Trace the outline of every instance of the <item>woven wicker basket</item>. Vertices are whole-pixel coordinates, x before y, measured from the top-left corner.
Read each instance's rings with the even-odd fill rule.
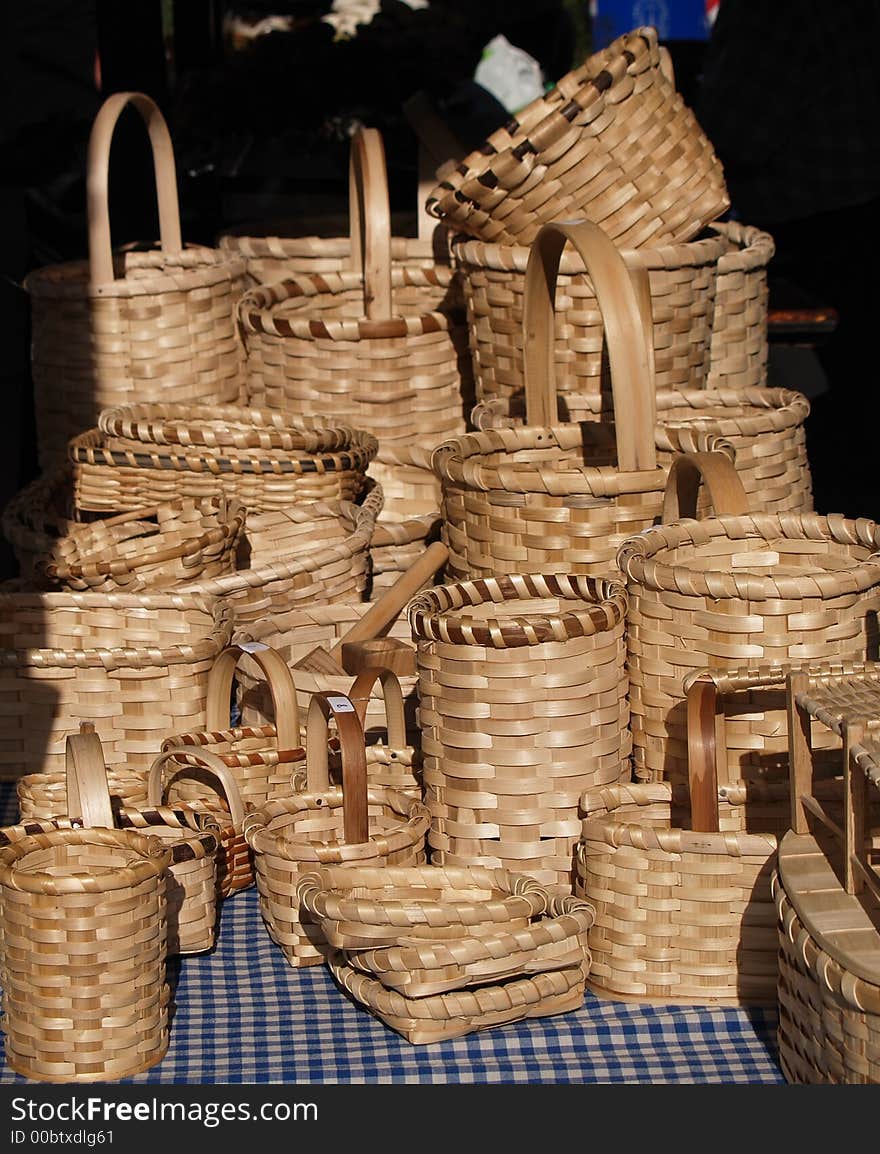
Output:
[[[722,169],[706,136],[664,70],[656,29],[644,26],[616,39],[499,129],[443,179],[428,198],[428,210],[454,228],[484,241],[511,245],[531,243],[543,223],[584,217],[597,222],[622,249],[689,241],[730,206]]]
[[[771,235],[754,227],[734,221],[712,223],[709,228],[726,240],[727,249],[718,262],[714,314],[711,333],[710,360],[707,387],[739,390],[764,387],[767,383],[769,344],[767,324],[769,295],[767,273],[768,266],[775,253],[775,243]]]
[[[0,709],[5,719],[5,734],[0,764],[0,779],[11,780],[37,768],[48,774],[64,770],[65,738],[86,718],[100,729],[109,768],[134,773],[145,772],[166,734],[203,725],[208,675],[215,657],[232,639],[231,607],[221,600],[173,592],[138,594],[3,592],[0,596]]]
[[[108,1082],[140,1073],[160,1061],[168,1048],[170,989],[166,980],[167,923],[165,874],[172,851],[157,840],[128,830],[62,828],[22,838],[0,849],[0,983],[3,989],[3,1023],[6,1065],[27,1078],[52,1082]]]
[[[372,174],[383,166],[382,140],[374,130],[362,130],[353,140],[352,155],[361,176],[357,186],[363,198],[364,257],[354,263],[358,271],[294,277],[274,285],[251,289],[239,302],[239,317],[246,344],[250,403],[317,415],[332,411],[335,418],[370,432],[379,439],[379,461],[387,448],[401,454],[415,447],[431,448],[444,437],[465,430],[465,416],[473,401],[466,327],[462,308],[438,304],[430,295],[409,306],[398,294],[403,286],[428,286],[442,279],[451,284],[454,270],[437,268],[431,278],[425,270],[391,269],[387,201],[375,187]]]
[[[719,257],[727,250],[723,237],[714,233],[691,242],[620,253],[627,267],[647,270],[652,318],[651,333],[657,389],[700,389],[706,384]],[[477,402],[503,401],[504,415],[522,418],[525,414],[523,316],[528,246],[489,245],[460,236],[453,244],[454,259],[463,277]],[[570,394],[600,395],[609,391],[603,317],[592,282],[576,252],[563,254],[556,286],[554,355],[560,421],[570,419],[566,403]]]
[[[32,370],[39,460],[43,468],[64,457],[69,438],[93,426],[102,408],[131,401],[170,401],[184,404],[240,401],[244,390],[244,355],[235,327],[235,303],[244,286],[245,262],[217,249],[182,246],[173,150],[165,121],[154,102],[142,93],[119,93],[105,100],[91,131],[88,162],[89,260],[44,267],[29,274],[24,283],[32,302]],[[108,171],[111,140],[118,117],[129,104],[137,109],[148,127],[155,168],[162,251],[130,252],[117,258],[112,255],[108,206]]]
[[[307,725],[307,792],[270,802],[245,817],[245,837],[254,854],[261,912],[272,941],[279,945],[291,967],[322,963],[327,951],[318,925],[303,921],[294,897],[296,881],[310,866],[339,863],[413,865],[425,862],[424,841],[430,819],[422,803],[386,787],[367,787],[363,730],[352,702],[343,695],[315,694],[311,700]],[[328,714],[334,717],[341,748],[343,783],[341,787],[329,787]]]
[[[687,779],[685,675],[705,667],[722,674],[743,666],[773,666],[784,671],[811,659],[858,662],[877,655],[877,613],[880,606],[880,563],[874,555],[880,544],[880,528],[869,520],[848,520],[839,515],[755,514],[684,520],[647,529],[623,545],[617,557],[628,588],[627,641],[635,775],[639,780],[681,782]],[[730,782],[788,778],[787,729],[784,700],[759,688],[727,718]]]
[[[630,779],[628,715],[624,628],[626,604],[622,586],[577,576],[514,576],[435,587],[412,599],[407,613],[417,646],[419,705],[425,797],[431,820],[429,839],[434,864],[503,867],[528,874],[559,892],[570,894],[573,880],[573,853],[580,831],[578,799],[588,787]]]
[[[173,809],[162,806],[113,809],[100,739],[95,732],[82,732],[68,737],[66,746],[68,811],[63,816],[83,821],[86,827],[132,829],[155,838],[170,847],[171,855],[166,874],[167,920],[167,951],[169,955],[200,953],[212,948],[215,942],[217,916],[216,889],[216,853],[219,842],[220,826],[210,814],[183,805]]]
[[[576,572],[604,578],[614,573],[616,550],[626,537],[653,524],[660,513],[667,470],[657,461],[655,421],[656,396],[651,367],[652,357],[635,288],[617,251],[598,226],[585,222],[545,226],[532,247],[526,277],[524,328],[526,343],[525,375],[527,426],[479,432],[445,442],[434,453],[433,462],[442,486],[443,537],[451,552],[446,575],[455,579],[488,577],[513,572]],[[598,423],[551,425],[557,411],[552,350],[553,302],[560,258],[566,242],[571,241],[589,272],[605,317],[615,416],[614,428]],[[687,433],[688,446],[715,447],[712,436]],[[680,434],[672,427],[666,433],[671,445]]]
[[[134,592],[185,585],[231,572],[235,568],[236,556],[245,523],[245,509],[239,502],[220,497],[198,501],[183,499],[125,513],[86,525],[72,525],[37,567],[50,587],[74,590]]]

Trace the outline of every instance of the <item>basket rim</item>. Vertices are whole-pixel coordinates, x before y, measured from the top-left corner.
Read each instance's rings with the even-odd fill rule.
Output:
[[[98,893],[118,890],[141,884],[150,879],[160,879],[171,862],[171,848],[135,831],[65,827],[26,837],[0,848],[0,885],[28,893],[60,896],[73,893]],[[96,845],[126,850],[139,856],[139,860],[96,878],[91,872],[75,870],[64,876],[56,876],[44,870],[24,873],[15,868],[26,855],[66,845]]]
[[[88,260],[74,260],[46,266],[30,271],[23,281],[23,287],[33,298],[62,299],[126,298],[184,292],[215,286],[224,282],[233,283],[246,275],[246,261],[228,252],[201,245],[188,245],[178,253],[166,254],[157,248],[146,251],[129,251],[115,254],[123,259],[125,268],[153,270],[155,275],[128,279],[124,277],[93,287],[90,282],[91,272]]]
[[[637,589],[719,599],[762,600],[809,598],[825,599],[864,591],[880,584],[880,525],[866,518],[849,519],[840,514],[779,513],[714,516],[702,520],[684,519],[668,525],[654,526],[626,539],[617,552],[617,565]],[[859,545],[870,550],[872,555],[843,572],[835,573],[826,572],[777,577],[717,569],[693,570],[683,561],[673,564],[655,558],[670,550],[691,546],[695,549],[711,540],[725,537],[745,550],[748,541],[760,541],[771,547],[774,541],[823,541],[830,545]]]
[[[518,574],[447,583],[420,591],[410,602],[407,610],[409,623],[415,639],[500,649],[532,646],[591,636],[613,629],[626,619],[627,595],[622,582],[574,574],[559,575]],[[522,614],[512,618],[475,619],[456,610],[502,602],[537,600],[547,598],[591,602],[590,608],[557,613],[537,612],[530,615],[525,605]]]

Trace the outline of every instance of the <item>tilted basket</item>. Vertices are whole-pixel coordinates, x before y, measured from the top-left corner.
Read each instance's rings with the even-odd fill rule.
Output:
[[[235,303],[244,286],[245,261],[216,249],[182,245],[173,148],[166,124],[154,101],[140,92],[112,94],[103,104],[94,123],[89,141],[88,176],[89,259],[33,270],[24,281],[31,300],[32,332],[32,369],[38,450],[42,468],[64,458],[69,438],[94,426],[101,409],[134,400],[185,403],[239,402],[244,394],[244,355],[235,325]],[[108,174],[111,139],[119,116],[130,105],[139,112],[149,131],[157,188],[161,249],[112,254],[108,202]]]
[[[428,211],[454,228],[484,241],[508,245],[531,244],[542,224],[585,217],[596,222],[622,249],[689,241],[708,223],[720,217],[730,205],[722,169],[710,143],[665,70],[656,29],[643,26],[625,34],[588,59],[494,133],[440,182],[428,198]]]
[[[160,1062],[168,1048],[170,989],[166,979],[167,926],[165,873],[171,858],[171,848],[131,830],[61,828],[20,838],[0,848],[0,983],[3,989],[3,1024],[6,1065],[25,1077],[46,1082],[105,1082],[136,1075]]]
[[[387,787],[368,787],[366,777],[366,760],[363,733],[354,705],[345,695],[315,694],[311,698],[307,728],[307,773],[306,792],[270,802],[245,816],[244,834],[254,856],[261,912],[271,938],[278,945],[293,968],[323,962],[328,949],[316,923],[303,921],[294,897],[299,876],[315,865],[353,863],[361,864],[416,865],[425,861],[424,842],[430,819],[422,803]],[[329,787],[328,724],[329,715],[335,719],[341,750],[343,786]]]
[[[443,865],[501,867],[528,874],[557,892],[570,893],[573,880],[573,852],[580,830],[578,799],[587,787],[630,778],[624,626],[626,603],[622,586],[584,576],[520,575],[444,585],[422,592],[409,603],[408,615],[416,647],[425,801],[432,820],[428,838],[434,864]]]

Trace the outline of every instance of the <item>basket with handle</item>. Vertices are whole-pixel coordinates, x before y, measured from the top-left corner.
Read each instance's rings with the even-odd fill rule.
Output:
[[[245,261],[221,250],[182,244],[173,148],[166,124],[155,102],[143,93],[125,92],[111,95],[100,108],[90,135],[88,161],[88,259],[33,270],[23,282],[32,302],[32,370],[38,451],[41,468],[64,457],[69,438],[93,426],[102,408],[136,399],[185,403],[239,402],[244,394],[244,356],[235,325],[235,302],[244,285]],[[111,247],[108,195],[110,145],[118,118],[129,105],[138,111],[147,126],[152,150],[158,202],[161,248],[114,257]]]
[[[185,585],[231,572],[235,567],[237,551],[245,523],[245,508],[237,501],[221,496],[198,501],[182,499],[121,513],[88,524],[72,524],[39,561],[36,570],[48,587],[77,590],[134,592]]]
[[[875,653],[880,592],[880,528],[873,521],[807,513],[750,513],[742,492],[739,507],[713,499],[716,516],[678,519],[678,504],[666,504],[661,522],[622,544],[617,559],[626,579],[629,602],[626,628],[635,775],[641,781],[683,782],[687,777],[686,707],[683,686],[685,676],[705,667],[721,675],[743,666],[789,668],[817,655],[843,662],[865,661]],[[731,782],[788,779],[784,702],[760,689],[739,705],[739,714],[728,718],[728,777]],[[683,458],[670,472],[670,494],[680,470],[693,466],[693,459]],[[715,464],[724,471],[725,460],[719,455]]]
[[[428,841],[437,865],[501,867],[527,874],[559,893],[572,893],[574,848],[580,831],[578,799],[587,787],[630,779],[628,714],[624,628],[626,601],[622,585],[580,575],[516,575],[439,586],[422,592],[409,603],[408,616],[416,643],[425,804],[432,818]]]
[[[455,229],[487,242],[510,245],[531,244],[542,225],[554,221],[585,217],[597,222],[622,249],[689,241],[708,223],[720,217],[730,204],[720,164],[710,143],[665,70],[656,29],[645,26],[626,33],[588,59],[494,133],[441,180],[428,199],[428,211]]]
[[[303,919],[293,899],[296,884],[301,874],[316,865],[350,863],[398,865],[415,865],[425,861],[424,842],[430,819],[422,803],[385,786],[368,786],[363,731],[354,706],[344,694],[313,694],[307,722],[306,792],[270,802],[245,816],[245,837],[254,854],[261,913],[270,935],[293,968],[323,962],[327,949],[317,924]],[[329,787],[328,718],[333,716],[340,745],[342,787]]]
[[[456,581],[519,572],[575,572],[601,577],[614,574],[616,550],[626,537],[653,524],[661,509],[667,471],[656,458],[656,394],[651,367],[652,356],[635,287],[613,244],[596,224],[584,222],[545,225],[533,243],[527,268],[524,313],[526,426],[481,431],[442,443],[432,457],[442,487],[442,535],[451,552],[446,575]],[[593,282],[605,321],[615,418],[613,426],[604,423],[562,424],[556,423],[553,304],[560,258],[567,242],[573,244]],[[687,447],[713,448],[718,441],[709,435],[687,433]],[[672,427],[666,433],[672,445],[681,434]]]
[[[707,387],[740,390],[764,387],[767,383],[769,353],[768,322],[769,291],[768,286],[768,266],[775,254],[775,241],[769,233],[734,220],[713,222],[708,228],[725,240],[726,248],[718,263]]]
[[[233,628],[231,606],[221,599],[163,590],[150,593],[0,592],[0,708],[6,721],[4,746],[0,759],[0,778],[13,781],[29,770],[51,775],[64,770],[65,739],[81,718],[92,720],[100,730],[108,767],[128,773],[145,773],[166,734],[203,725],[209,671],[218,653],[230,642]]]
[[[69,736],[67,743],[67,816],[74,820],[82,819],[87,827],[131,829],[156,838],[172,850],[166,876],[168,955],[181,955],[199,953],[211,949],[215,943],[217,916],[216,857],[219,841],[220,826],[211,814],[183,805],[174,808],[161,806],[125,807],[114,810],[111,803],[100,738],[93,730]]]
[[[105,828],[69,828],[61,827],[10,840],[0,846],[0,983],[3,989],[3,1025],[6,1065],[26,1078],[50,1082],[97,1082],[118,1080],[147,1070],[162,1059],[168,1049],[170,988],[166,979],[167,927],[166,873],[171,857],[171,848],[136,831]]]
[[[418,998],[549,971],[583,966],[589,960],[585,938],[593,917],[592,907],[576,898],[555,896],[527,876],[500,870],[432,867],[355,867],[326,868],[303,876],[296,888],[296,904],[319,922],[327,942],[343,951],[344,960],[355,969],[376,978],[385,987]]]
[[[726,250],[725,240],[718,234],[701,235],[695,241],[620,252],[626,266],[647,269],[651,307],[651,329],[656,389],[699,389],[706,385],[714,311],[718,260]],[[466,306],[477,403],[500,402],[501,416],[524,417],[523,315],[528,246],[489,244],[459,235],[453,242],[454,260],[461,273]],[[553,347],[560,420],[572,419],[566,410],[569,394],[600,395],[609,391],[603,317],[592,282],[577,253],[568,251],[561,257],[554,312],[555,338]]]
[[[246,344],[249,403],[272,408],[289,408],[304,414],[322,414],[331,409],[336,418],[373,433],[380,445],[369,472],[387,491],[386,519],[407,521],[437,512],[440,491],[423,455],[445,437],[464,430],[473,395],[467,328],[460,302],[439,303],[424,291],[408,298],[404,290],[431,284],[426,270],[392,267],[387,194],[381,183],[385,165],[381,138],[375,129],[361,129],[352,141],[352,207],[357,210],[357,227],[352,223],[352,269],[319,276],[301,275],[248,291],[239,302],[239,317]],[[432,275],[451,283],[455,270],[438,267]]]

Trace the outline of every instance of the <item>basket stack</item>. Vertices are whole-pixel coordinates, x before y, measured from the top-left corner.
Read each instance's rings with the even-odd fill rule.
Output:
[[[585,937],[594,917],[590,904],[571,896],[554,896],[533,879],[501,869],[381,866],[327,867],[302,874],[295,887],[295,905],[318,927],[325,941],[328,964],[339,986],[412,1044],[432,1043],[523,1019],[567,1012],[581,1006],[590,959]]]
[[[89,140],[88,175],[89,259],[37,269],[24,280],[32,311],[32,363],[38,455],[42,469],[64,459],[69,438],[94,426],[101,409],[138,400],[188,404],[235,403],[243,399],[245,382],[243,350],[235,326],[235,304],[244,287],[245,261],[221,250],[182,244],[173,149],[167,126],[156,104],[144,94],[128,92],[110,96],[99,111]],[[117,120],[129,105],[138,110],[148,129],[154,162],[162,249],[113,255],[111,244],[108,201],[109,150]]]

